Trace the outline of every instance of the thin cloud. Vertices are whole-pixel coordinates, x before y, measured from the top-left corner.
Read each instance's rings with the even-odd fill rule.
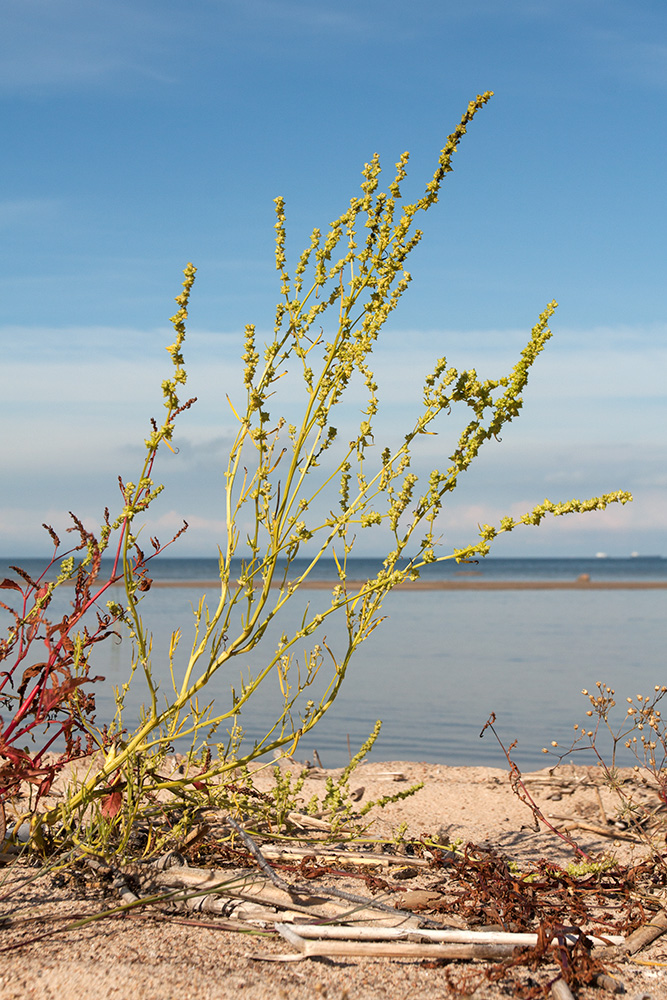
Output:
[[[51,0],[22,0],[21,4],[5,5],[3,12],[3,34],[7,44],[0,67],[0,91],[12,92],[113,81],[125,85],[128,76],[165,80],[170,78],[161,65],[166,55],[171,19],[143,5],[132,5],[116,0],[113,4],[99,0],[61,0],[56,4]]]
[[[174,331],[170,325],[151,328],[94,325],[86,326],[27,326],[12,324],[0,327],[0,342],[11,345],[11,357],[13,364],[28,360],[32,367],[53,362],[102,363],[107,367],[110,352],[119,364],[134,365],[151,361],[154,377],[156,358],[162,363],[166,374],[170,365],[164,349],[174,340]],[[185,353],[187,366],[193,356],[207,354],[208,364],[212,358],[239,359],[243,350],[243,335],[241,331],[230,333],[187,330]],[[2,219],[2,206],[0,202],[0,224]]]
[[[60,214],[63,203],[57,199],[38,199],[19,198],[4,201],[0,201],[0,230],[8,230],[20,227],[42,225],[46,222],[50,222]]]
[[[654,342],[656,330],[568,331],[558,351],[542,355],[531,381],[522,417],[505,430],[502,443],[489,442],[442,515],[442,531],[450,548],[475,541],[477,523],[496,523],[508,512],[518,517],[548,496],[554,502],[627,488],[637,496],[633,506],[612,507],[600,517],[558,518],[545,532],[516,531],[515,550],[536,544],[543,551],[558,547],[558,539],[572,538],[571,550],[585,545],[608,551],[615,537],[619,553],[664,549],[664,404],[658,396],[666,351]],[[150,416],[161,414],[160,380],[169,376],[170,366],[164,347],[170,332],[106,327],[90,331],[35,328],[27,339],[14,327],[3,330],[6,356],[25,343],[27,356],[19,362],[7,360],[0,371],[0,398],[12,420],[12,436],[6,434],[2,450],[13,475],[3,488],[4,516],[0,518],[0,551],[44,551],[41,521],[67,526],[67,505],[81,513],[92,510],[91,527],[96,526],[105,503],[115,502],[116,474],[131,478],[142,457]],[[178,554],[209,554],[223,535],[224,523],[219,517],[227,452],[237,424],[226,403],[225,393],[241,404],[244,395],[238,359],[240,335],[208,331],[187,335],[192,359],[185,395],[199,395],[199,402],[183,416],[174,441],[180,454],[163,453],[156,478],[166,484],[164,499],[171,510],[160,514],[161,498],[148,531],[163,538],[185,518],[193,525]],[[525,331],[480,331],[475,333],[395,331],[376,355],[381,408],[374,455],[395,438],[398,442],[419,406],[422,379],[437,355],[467,351],[484,358],[484,375],[499,374],[497,361],[526,341]],[[445,468],[461,427],[470,415],[464,411],[442,419],[437,437],[426,437],[415,450],[413,470],[423,479],[433,467]],[[358,390],[334,420],[343,443],[359,415],[365,394]],[[279,382],[280,395],[271,401],[271,412],[288,416],[297,404],[293,385]],[[377,549],[377,535],[361,532],[359,554]],[[44,507],[61,506],[57,518]]]
[[[375,30],[382,27],[373,16],[360,16],[359,7],[346,6],[340,3],[333,5],[305,2],[301,3],[296,0],[232,0],[231,4],[226,0],[225,7],[233,6],[242,14],[243,18],[255,26],[275,22],[280,24],[283,29],[288,22],[290,26],[290,31],[318,32],[331,31],[344,33]]]
[[[599,51],[599,63],[606,75],[623,76],[643,85],[664,88],[667,84],[667,44],[651,39],[639,40],[630,38],[623,31],[599,30],[592,33]]]

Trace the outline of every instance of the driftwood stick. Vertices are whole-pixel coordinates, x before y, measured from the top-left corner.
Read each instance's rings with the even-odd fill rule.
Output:
[[[594,982],[596,986],[614,994],[625,992],[625,987],[620,981],[605,973],[599,973],[594,977]]]
[[[274,885],[261,875],[250,873],[246,869],[221,871],[174,866],[156,875],[155,880],[157,885],[170,887],[185,886],[191,889],[199,889],[204,894],[213,893],[307,914],[311,917],[339,921],[349,919],[388,923],[395,926],[400,925],[418,927],[420,922],[413,914],[407,914],[364,897],[356,896],[346,899],[353,894],[344,894],[338,890],[326,889],[310,885],[291,887],[289,893]],[[347,901],[357,904],[352,913],[350,907],[332,900],[331,896],[343,896]],[[380,907],[385,911],[383,916],[377,912]]]
[[[562,978],[558,978],[551,986],[551,994],[554,1000],[575,1000],[575,998],[567,983]]]
[[[287,813],[287,819],[296,825],[307,828],[324,832],[331,832],[331,823],[323,819],[294,811]]]
[[[299,935],[295,929],[285,924],[276,924],[276,928],[283,938],[300,952],[303,957],[379,957],[402,958],[441,958],[453,960],[488,959],[501,959],[511,956],[515,946],[509,945],[439,943],[426,944],[407,941],[394,942],[390,941],[343,941],[307,940]]]
[[[290,910],[328,919],[340,918],[342,908],[338,905],[327,906],[329,900],[312,894],[299,898],[273,886],[266,878],[254,876],[246,871],[238,872],[210,872],[205,870],[172,868],[166,872],[160,873],[155,880],[158,885],[173,888],[182,886],[190,890],[199,890],[204,894],[218,894],[224,902],[244,900],[277,908]]]
[[[550,819],[564,821],[559,830],[565,832],[569,832],[577,829],[586,832],[592,833],[598,836],[610,839],[619,840],[636,843],[638,839],[635,835],[613,828],[603,827],[597,824],[590,823],[573,817],[554,814],[549,814]]]
[[[302,892],[311,892],[316,891],[325,896],[333,896],[342,900],[393,915],[397,915],[410,918],[414,915],[410,912],[382,901],[391,897],[381,896],[373,899],[344,891],[331,886],[324,887],[311,883],[306,883],[295,887]]]
[[[384,866],[397,865],[413,867],[428,868],[432,862],[423,858],[392,854],[382,854],[375,852],[355,852],[342,849],[315,846],[308,848],[292,846],[279,847],[263,845],[262,850],[264,857],[274,860],[293,860],[297,858],[313,858],[322,863],[336,862],[342,860],[360,865]]]
[[[125,878],[125,876],[119,873],[114,880],[112,884],[112,887],[117,890],[123,904],[126,905],[138,902],[139,898],[130,888]]]
[[[642,948],[649,944],[667,931],[667,911],[660,910],[651,921],[636,930],[626,939],[621,947],[623,951],[629,954],[634,954]]]
[[[189,896],[181,901],[174,901],[179,905],[195,912],[204,912],[215,913],[240,922],[270,924],[275,922],[277,914],[275,909],[260,904],[227,897],[222,897],[216,894]],[[280,911],[280,919],[284,921],[303,919],[303,913],[299,911]]]
[[[311,939],[379,940],[398,940],[408,938],[413,941],[423,939],[434,942],[447,943],[505,944],[524,947],[536,947],[539,936],[535,933],[520,933],[493,931],[474,931],[455,928],[447,928],[440,930],[391,927],[349,927],[337,925],[316,925],[298,924],[297,931],[300,937]],[[624,939],[618,935],[604,939],[594,937],[590,937],[594,944],[603,945],[610,943],[620,944]],[[566,943],[573,944],[579,939],[579,934],[566,934],[564,936]]]
[[[186,868],[188,865],[183,855],[176,851],[172,850],[161,856],[151,863],[151,867],[159,871],[164,871],[173,867]]]
[[[387,919],[379,920],[376,913],[372,918],[375,924],[381,926],[427,926],[439,928],[441,924],[422,916],[417,919],[411,911],[399,907],[383,901],[392,898],[385,895],[373,899],[344,891],[331,886],[325,887],[313,883],[295,887],[300,891],[316,891],[325,896],[338,898],[363,907],[368,911],[375,910],[388,915]],[[362,912],[357,909],[350,914],[355,920],[364,919]]]
[[[118,893],[123,904],[127,905],[138,902],[139,898],[130,888],[126,880],[126,876],[121,870],[101,859],[95,857],[87,856],[85,858],[86,865],[94,870],[113,874],[114,878],[112,886]]]

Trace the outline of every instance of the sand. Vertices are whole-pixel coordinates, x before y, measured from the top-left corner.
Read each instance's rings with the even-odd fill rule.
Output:
[[[181,913],[184,924],[151,917],[108,919],[64,933],[53,933],[74,917],[99,912],[115,903],[117,898],[98,878],[40,873],[40,869],[11,865],[0,868],[4,897],[0,903],[1,935],[0,1000],[108,1000],[218,1000],[232,996],[249,1000],[325,998],[331,1000],[386,1000],[390,998],[442,998],[456,995],[495,998],[517,995],[517,981],[546,984],[558,974],[555,966],[492,985],[484,978],[484,963],[472,962],[434,966],[417,959],[362,958],[308,959],[293,964],[264,961],[261,956],[295,953],[282,939],[253,937],[218,929],[215,916]],[[424,781],[424,788],[411,797],[370,813],[372,837],[388,838],[404,828],[406,838],[433,837],[493,848],[525,870],[542,858],[563,866],[573,861],[573,852],[562,840],[542,828],[537,833],[531,812],[513,793],[505,770],[479,767],[452,767],[412,762],[369,762],[357,769],[350,784],[362,803]],[[646,853],[613,825],[618,804],[596,769],[566,766],[551,774],[546,770],[524,776],[527,790],[554,824],[565,824],[564,816],[589,828],[572,830],[582,848],[591,854],[612,853],[625,864]],[[667,1000],[666,967],[659,965],[611,964],[629,996]],[[400,887],[399,902],[408,908],[416,890],[432,888],[443,875],[425,867],[411,872],[407,855],[405,868],[390,866],[377,873],[387,882]],[[303,788],[304,802],[316,791],[321,795],[326,776],[339,773],[314,770]],[[667,962],[667,936],[636,956],[655,963]],[[370,897],[366,884],[352,875],[330,883]],[[599,989],[587,986],[575,991],[581,1000],[605,996]],[[637,790],[648,805],[658,803],[651,791]],[[256,782],[268,788],[272,780],[266,771]],[[457,978],[455,993],[447,981],[453,972]],[[41,934],[48,935],[30,944],[29,939]],[[610,831],[609,837],[594,830]]]

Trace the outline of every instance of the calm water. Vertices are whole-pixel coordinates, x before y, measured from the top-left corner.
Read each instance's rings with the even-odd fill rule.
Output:
[[[579,692],[599,680],[614,686],[620,706],[626,696],[649,692],[655,684],[667,683],[665,665],[665,590],[625,590],[609,591],[402,591],[389,596],[384,606],[388,618],[358,651],[336,703],[316,729],[302,741],[297,757],[311,757],[316,748],[325,765],[336,766],[348,762],[348,735],[354,753],[380,718],[384,727],[373,754],[376,759],[408,759],[455,764],[504,765],[502,752],[489,732],[480,740],[479,732],[492,710],[497,715],[497,729],[505,742],[520,741],[513,755],[522,769],[544,766],[548,760],[540,749],[552,741],[569,742],[575,722],[583,723],[588,703]],[[214,560],[164,560],[155,563],[154,579],[181,580],[182,587],[153,589],[143,604],[144,618],[154,634],[154,664],[165,692],[170,682],[166,657],[170,632],[183,627],[181,669],[191,631],[192,611],[203,591],[186,581],[213,580],[217,574]],[[438,576],[475,572],[482,579],[573,579],[585,572],[594,580],[667,580],[667,559],[650,559],[490,560],[475,566],[435,566]],[[113,714],[112,687],[126,680],[131,645],[127,639],[98,646],[92,672],[105,674],[106,682],[97,686],[98,721]],[[279,698],[277,679],[269,677],[240,719],[250,739],[263,734],[274,717]],[[258,672],[266,655],[259,651],[215,676],[206,696],[221,706],[228,705],[230,684],[238,689],[241,670]],[[286,609],[279,628],[268,629],[266,644],[299,623],[307,600],[313,612],[328,605],[327,591],[304,591]],[[325,632],[332,649],[341,649],[343,632],[329,622]],[[347,576],[363,579],[375,565],[359,559]],[[137,688],[126,717],[130,725],[136,720],[143,695]],[[23,567],[33,572],[38,564],[23,559]],[[216,589],[209,587],[208,598],[213,604]]]
[[[427,580],[471,578],[483,580],[574,580],[583,573],[589,574],[592,580],[656,580],[667,581],[667,559],[659,557],[610,558],[489,558],[458,565],[454,561],[432,564],[421,569],[421,578]],[[160,557],[151,563],[150,575],[157,581],[186,581],[218,580],[217,559]],[[368,558],[350,559],[348,577],[352,579],[364,579],[377,572],[381,562]],[[12,563],[19,565],[30,573],[39,574],[44,564],[41,559],[0,559],[0,571],[6,574],[8,565]],[[311,574],[313,579],[332,579],[336,576],[334,560],[321,560]],[[300,571],[308,566],[305,559],[297,559],[294,564],[295,570]]]

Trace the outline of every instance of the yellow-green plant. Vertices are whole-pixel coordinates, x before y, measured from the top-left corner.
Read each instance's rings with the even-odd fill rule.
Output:
[[[79,789],[47,817],[50,823],[79,814],[96,798],[110,796],[110,783],[139,757],[162,755],[178,740],[191,739],[194,750],[218,728],[230,734],[206,767],[192,765],[183,777],[161,777],[157,767],[146,794],[196,781],[199,785],[271,751],[293,753],[300,738],[317,724],[336,698],[355,651],[380,622],[383,600],[395,586],[416,578],[426,563],[488,554],[492,538],[521,524],[539,524],[543,517],[597,509],[632,498],[625,491],[563,503],[545,502],[518,519],[504,517],[498,526],[482,525],[477,540],[446,555],[437,554],[437,519],[445,501],[482,447],[518,415],[530,369],[551,334],[548,323],[557,303],[548,303],[511,373],[495,379],[480,379],[474,369],[458,371],[440,357],[424,378],[423,398],[398,445],[376,443],[379,395],[370,360],[380,332],[408,286],[407,258],[423,237],[415,220],[436,203],[454,154],[473,117],[493,96],[488,91],[472,101],[440,154],[435,172],[420,199],[405,205],[400,198],[409,156],[403,153],[387,191],[380,191],[380,161],[376,154],[364,168],[361,191],[324,235],[316,228],[292,271],[288,268],[284,200],[276,198],[276,263],[281,289],[272,339],[261,347],[252,324],[245,329],[243,404],[229,400],[238,425],[225,472],[226,540],[219,552],[220,588],[216,603],[198,605],[192,646],[183,669],[174,658],[182,633],[174,632],[170,652],[172,691],[165,699],[159,695],[151,655],[151,641],[140,616],[143,583],[136,573],[137,519],[157,491],[150,474],[158,445],[172,436],[174,418],[182,408],[177,393],[186,380],[182,351],[188,302],[196,270],[188,264],[170,351],[175,373],[163,386],[167,418],[148,438],[146,462],[137,482],[124,485],[124,509],[113,527],[125,529],[122,557],[126,597],[124,607],[110,602],[111,613],[124,619],[136,648],[129,679],[118,692],[118,714],[104,740],[91,726],[90,734],[100,751],[99,760]],[[338,575],[327,607],[315,614],[306,605],[300,625],[265,651],[259,672],[236,681],[250,654],[265,638],[268,627],[297,594],[325,553],[334,558]],[[415,447],[457,403],[468,413],[451,455],[421,485],[411,467]],[[282,707],[269,731],[248,750],[239,750],[243,718],[258,687],[272,675],[282,690]],[[359,531],[389,533],[388,551],[377,574],[355,589],[348,584],[348,560]],[[341,441],[333,418],[352,383],[365,386],[366,402],[352,441]],[[123,699],[136,672],[144,676],[150,694],[135,732],[125,733],[122,720]],[[228,703],[200,703],[213,676],[224,669],[232,689]],[[323,628],[333,616],[344,619],[346,636],[340,645],[326,638]],[[300,404],[300,416],[293,420],[281,414],[282,390],[287,402]],[[302,703],[326,664],[329,671],[319,695]],[[294,561],[306,554],[306,568]]]
[[[318,831],[318,836],[328,840],[361,836],[369,824],[362,824],[362,819],[375,807],[381,808],[416,794],[424,786],[422,781],[392,795],[386,795],[359,805],[350,787],[351,777],[373,747],[380,733],[381,725],[379,720],[370,735],[345,768],[335,775],[325,775],[323,794],[313,793],[307,802],[302,794],[306,780],[313,772],[308,762],[303,766],[292,760],[298,771],[283,769],[277,763],[272,769],[273,785],[268,792],[260,793],[254,786],[252,773],[244,768],[234,783],[222,783],[212,790],[212,799],[223,812],[240,812],[247,817],[246,828],[251,832],[264,832],[268,829],[273,837],[294,838],[294,818],[289,815],[297,812],[297,827],[304,814],[326,820],[328,829]]]

